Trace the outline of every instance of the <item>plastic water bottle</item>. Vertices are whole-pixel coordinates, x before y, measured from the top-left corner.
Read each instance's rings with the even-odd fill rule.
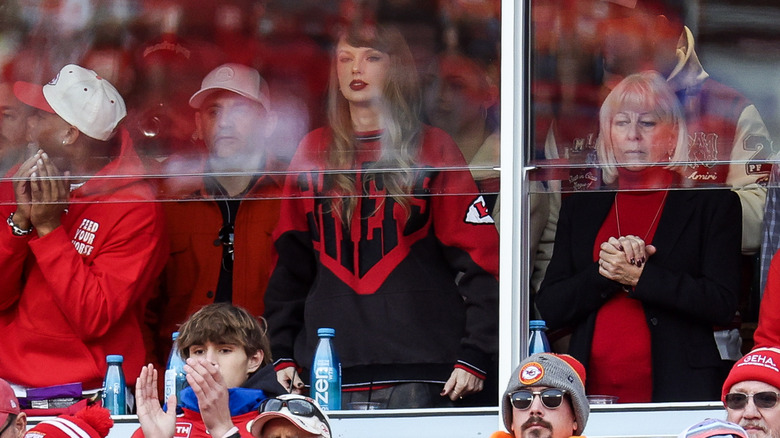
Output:
[[[123,355],[109,355],[106,357],[107,369],[103,384],[103,406],[109,410],[112,415],[125,415],[127,406],[125,377],[122,369]]]
[[[311,393],[313,398],[323,410],[341,410],[341,364],[336,353],[333,343],[333,338],[335,335],[335,329],[331,328],[318,328],[319,341],[315,352],[311,370]]]
[[[529,323],[530,334],[529,339],[529,355],[551,351],[548,339],[545,333],[547,329],[545,320],[531,320]]]
[[[181,405],[181,400],[180,396],[181,390],[188,386],[184,369],[185,362],[181,356],[179,351],[177,337],[178,339],[179,331],[172,333],[173,344],[169,356],[164,378],[164,399],[167,403],[168,397],[172,394],[176,394],[177,405]]]

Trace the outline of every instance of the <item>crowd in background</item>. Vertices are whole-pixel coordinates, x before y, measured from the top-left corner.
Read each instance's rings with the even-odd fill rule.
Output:
[[[173,2],[117,3],[63,2],[55,4],[4,4],[8,53],[1,72],[26,133],[3,149],[14,151],[3,187],[3,215],[8,217],[3,254],[14,265],[6,274],[2,317],[6,332],[18,330],[24,339],[8,354],[24,361],[39,357],[35,371],[18,369],[5,359],[3,375],[13,383],[28,387],[55,385],[71,379],[93,389],[100,382],[103,357],[113,349],[124,354],[128,379],[136,378],[143,360],[161,366],[171,349],[171,334],[194,312],[211,302],[231,302],[267,319],[278,380],[292,393],[303,389],[297,370],[308,368],[318,326],[336,327],[345,373],[345,386],[400,407],[434,406],[443,403],[492,403],[497,385],[491,380],[482,394],[484,379],[496,379],[498,229],[493,218],[498,182],[498,12],[496,3],[425,3],[411,11],[408,2],[345,2],[307,5],[252,2],[177,3]],[[42,367],[74,348],[81,351],[59,375],[47,375]],[[58,299],[41,306],[50,276],[68,277],[56,286]],[[47,321],[50,327],[35,340],[23,334]],[[427,343],[410,348],[417,333],[430,329]],[[407,348],[366,348],[370,340],[382,345],[403,343]],[[390,330],[392,319],[406,318],[405,330]],[[472,175],[464,157],[475,163]],[[320,298],[327,291],[336,301]],[[437,309],[423,316],[419,309]]]
[[[102,1],[86,0],[67,0],[52,2],[32,2],[12,0],[0,5],[0,66],[4,83],[19,80],[44,84],[54,77],[62,66],[71,63],[94,70],[115,85],[128,104],[127,128],[138,141],[138,149],[151,158],[161,160],[170,154],[192,148],[194,110],[187,105],[188,98],[198,89],[203,76],[217,66],[231,61],[256,68],[269,84],[280,122],[276,133],[277,153],[288,162],[304,133],[323,124],[325,94],[329,69],[329,56],[335,36],[345,24],[355,21],[396,23],[408,40],[420,71],[428,67],[438,52],[460,52],[477,61],[488,73],[492,84],[498,84],[499,1],[463,2],[458,1],[413,3],[406,1],[338,1],[316,2],[250,1],[245,0],[200,2],[196,5],[183,1],[145,0]]]
[[[132,174],[145,180],[158,203],[137,223],[164,254],[142,269],[142,299],[130,306],[144,314],[145,361],[162,367],[171,347],[171,332],[207,303],[230,302],[268,320],[273,367],[286,391],[301,391],[297,372],[311,360],[316,330],[345,308],[355,310],[338,334],[355,391],[393,399],[388,383],[436,381],[431,399],[446,397],[452,403],[491,404],[496,400],[497,276],[499,200],[499,1],[342,0],[334,2],[109,0],[14,1],[0,4],[0,172],[9,177],[55,176],[57,162],[29,145],[26,119],[61,111],[21,92],[16,82],[56,86],[67,65],[77,65],[112,83],[127,107],[117,122],[122,131],[121,150],[132,143],[139,160]],[[715,398],[729,369],[753,343],[742,344],[745,317],[757,321],[754,281],[775,278],[769,265],[774,208],[764,210],[774,146],[759,109],[739,91],[710,77],[698,57],[688,9],[664,0],[560,2],[560,13],[532,2],[532,99],[531,160],[560,167],[532,175],[531,211],[532,315],[549,320],[556,351],[570,353],[585,364],[593,385],[641,395],[639,402]],[[664,106],[657,95],[643,103],[619,102],[633,111],[645,103],[659,119],[652,124],[682,126],[655,159],[677,169],[650,184],[629,174],[603,137],[611,128],[618,102],[602,105],[626,77],[653,69],[654,93],[675,99]],[[246,129],[264,154],[219,152],[219,120],[212,110],[243,105],[213,90],[228,90],[253,102]],[[351,57],[366,47],[389,56],[381,104],[366,105],[350,93],[363,87],[344,80]],[[620,382],[607,384],[617,368],[594,368],[626,359],[611,356],[615,342],[634,345],[643,360],[643,393]],[[690,370],[710,369],[706,384],[684,379],[690,388],[679,392],[680,383],[652,374],[669,366],[668,356],[701,351],[688,361]],[[12,211],[25,191],[16,189],[16,203],[1,198],[12,233],[51,232],[59,223]],[[95,223],[74,224],[73,244],[89,266]],[[683,202],[675,189],[731,188],[722,199],[700,193]],[[30,243],[37,260],[24,262],[20,291],[47,258]],[[695,228],[669,232],[676,211],[698,216]],[[633,247],[622,266],[631,274],[622,278],[603,266],[626,252],[622,245]],[[89,156],[90,173],[69,175],[89,179],[117,154]],[[584,229],[612,244],[614,250],[579,240]],[[775,335],[764,323],[757,344],[775,347]],[[605,192],[603,205],[575,194],[589,189]],[[366,347],[372,339],[408,347],[378,351]],[[621,211],[615,192],[648,191],[651,198],[624,197]],[[629,320],[636,324],[615,340],[610,326]],[[413,354],[412,339],[430,328],[432,337]],[[393,291],[395,300],[368,303],[364,296]],[[13,315],[16,297],[4,297],[1,314]],[[37,387],[35,380],[23,381],[1,373],[13,383]],[[472,196],[475,201],[461,205],[459,197],[440,194]],[[589,289],[588,303],[572,284]],[[136,377],[141,369],[134,361],[128,375]],[[665,249],[654,236],[671,237]],[[405,330],[386,331],[394,320]],[[474,233],[460,222],[481,225]],[[436,365],[409,363],[422,357]],[[759,264],[766,265],[762,275],[752,274]],[[224,88],[234,77],[241,87]],[[378,265],[382,275],[366,274]],[[45,286],[45,272],[34,283]]]

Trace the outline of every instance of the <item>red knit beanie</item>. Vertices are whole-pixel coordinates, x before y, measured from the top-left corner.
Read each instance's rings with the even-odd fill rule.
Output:
[[[72,415],[62,415],[50,420],[42,421],[26,432],[24,438],[105,438],[113,425],[109,410],[98,405],[94,405],[79,411]]]
[[[773,386],[780,389],[780,349],[774,348],[758,348],[743,356],[732,368],[723,385],[721,398],[725,403],[725,397],[733,385],[746,381],[759,381]]]
[[[554,355],[568,364],[576,371],[580,378],[583,383],[586,381],[586,371],[584,366],[578,360],[571,356],[566,354],[556,354]]]

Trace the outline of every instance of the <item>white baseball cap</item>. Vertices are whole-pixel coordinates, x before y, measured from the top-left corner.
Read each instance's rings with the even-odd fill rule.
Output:
[[[327,416],[311,398],[295,394],[284,394],[275,398],[271,398],[264,401],[259,410],[260,414],[247,424],[247,429],[255,438],[259,437],[263,427],[270,420],[280,418],[287,420],[301,430],[322,438],[331,438],[330,428]]]
[[[126,108],[124,100],[113,85],[93,71],[74,64],[69,64],[62,68],[55,78],[43,86],[26,82],[16,82],[13,87],[14,93],[20,101],[28,105],[57,115],[89,137],[104,141],[109,139],[117,126],[126,115]]]
[[[268,111],[270,110],[270,104],[269,89],[266,82],[255,69],[240,64],[228,63],[220,66],[208,73],[202,82],[201,89],[194,94],[189,101],[190,106],[194,108],[199,109],[206,97],[215,92],[221,90],[225,90],[233,92],[259,103]]]

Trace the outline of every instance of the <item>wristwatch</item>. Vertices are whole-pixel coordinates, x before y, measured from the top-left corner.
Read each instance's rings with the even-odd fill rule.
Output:
[[[31,226],[27,229],[21,229],[18,225],[14,223],[13,218],[15,212],[12,212],[7,219],[7,223],[11,229],[13,235],[18,236],[24,236],[29,234],[33,231],[33,227]]]

